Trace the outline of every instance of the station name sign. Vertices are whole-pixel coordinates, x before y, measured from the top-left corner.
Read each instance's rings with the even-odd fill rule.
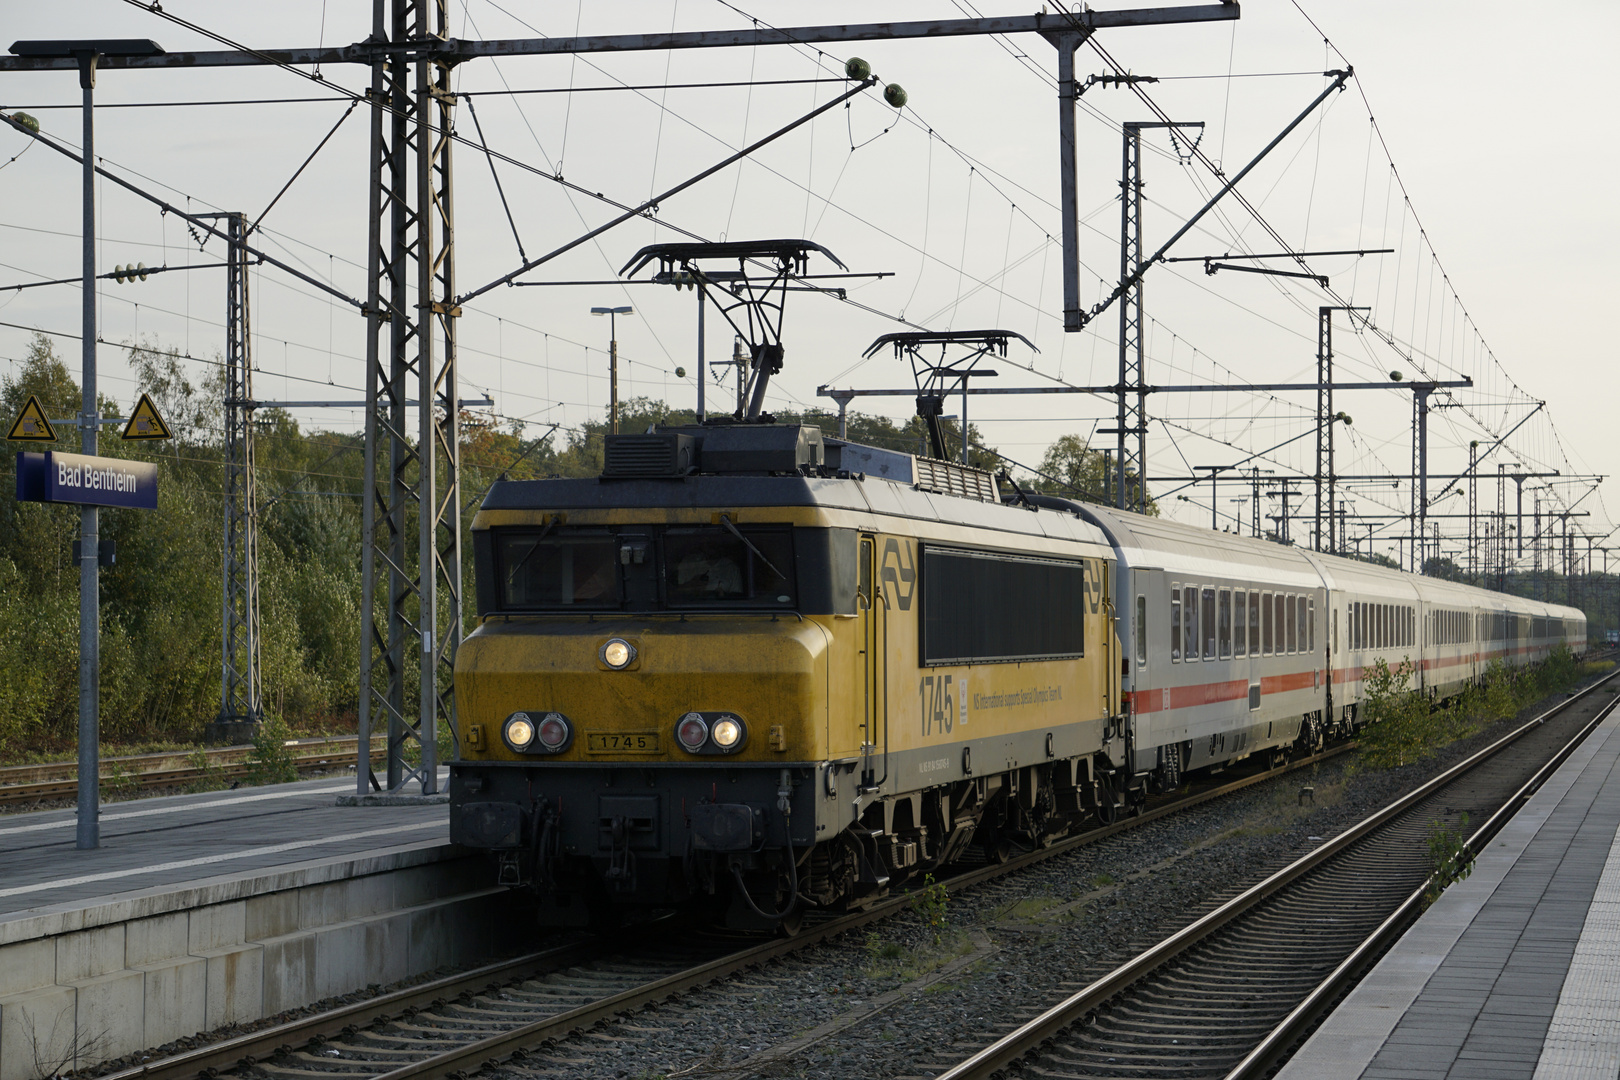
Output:
[[[127,508],[158,509],[157,484],[158,468],[156,463],[48,451],[43,453],[20,452],[17,456],[17,500]]]

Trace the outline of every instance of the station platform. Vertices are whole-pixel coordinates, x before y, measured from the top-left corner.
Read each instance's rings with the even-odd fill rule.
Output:
[[[235,874],[410,842],[449,840],[445,805],[339,808],[336,797],[355,792],[355,781],[330,778],[279,785],[102,804],[100,848],[82,851],[75,847],[76,812],[70,809],[0,815],[0,923],[26,909],[88,901],[105,895],[168,885],[223,873]]]
[[[519,897],[495,885],[493,868],[484,857],[449,844],[445,803],[339,806],[338,796],[354,793],[354,780],[330,779],[103,805],[100,849],[77,850],[73,809],[0,815],[0,1080],[30,1080],[105,1061],[231,1024],[240,1024],[377,984],[392,983],[446,966],[474,962],[520,943],[528,926]]]
[[[1510,1080],[1611,1080],[1620,1075],[1620,708],[1610,713],[1477,857],[1471,877],[1452,886],[1429,908],[1277,1074],[1278,1080]]]

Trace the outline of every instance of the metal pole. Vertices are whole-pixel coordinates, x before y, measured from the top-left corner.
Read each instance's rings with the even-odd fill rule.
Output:
[[[1427,429],[1428,397],[1433,387],[1414,387],[1414,436],[1415,464],[1413,480],[1413,572],[1421,574],[1426,550],[1427,498],[1428,469],[1427,464]]]
[[[962,465],[967,466],[967,376],[962,376]]]
[[[1088,34],[1063,33],[1055,38],[1058,55],[1059,139],[1064,307],[1064,332],[1079,332],[1083,327],[1079,293],[1077,172],[1076,155],[1074,53]]]
[[[618,391],[616,337],[616,316],[610,312],[610,433],[618,434]]]
[[[247,234],[247,221],[242,213],[225,214],[229,244],[226,274],[225,424],[224,535],[222,557],[222,658],[221,706],[218,717],[209,730],[211,739],[241,743],[262,720],[257,545],[257,521],[248,260],[242,243]]]
[[[1253,536],[1257,539],[1262,538],[1261,521],[1259,467],[1257,466],[1252,469],[1253,486],[1252,490],[1253,494],[1252,515]]]
[[[1140,220],[1132,211],[1139,213],[1139,187],[1133,166],[1140,143],[1140,129],[1127,123],[1123,128],[1121,190],[1120,279],[1123,293],[1119,309],[1117,397],[1116,406],[1116,506],[1121,509],[1134,509],[1126,487],[1129,427],[1128,420],[1128,393],[1133,326],[1131,318],[1134,300],[1137,317],[1136,328],[1140,332],[1140,289],[1133,290],[1126,284],[1135,268],[1132,257],[1140,254],[1140,240],[1136,234]]]
[[[694,290],[697,298],[697,357],[698,379],[696,420],[699,425],[704,424],[706,413],[705,393],[706,387],[705,338],[705,301],[703,289],[699,288]]]
[[[1524,551],[1523,546],[1523,500],[1522,495],[1523,483],[1527,476],[1518,474],[1513,477],[1516,483],[1516,524],[1517,540],[1516,545],[1517,557],[1522,559]]]
[[[1477,487],[1478,441],[1470,441],[1470,454],[1468,502],[1468,571],[1471,584],[1479,584],[1474,580],[1479,574],[1478,544]]]
[[[99,508],[89,505],[81,507],[80,578],[78,774],[76,848],[97,849],[99,840]],[[95,204],[94,191],[93,96],[98,54],[86,52],[77,55],[83,100],[82,345],[82,387],[81,442],[83,454],[94,456],[98,451],[99,417],[97,403],[96,368]]]
[[[738,336],[734,338],[733,357],[733,364],[735,369],[737,406],[736,418],[741,420],[745,414],[746,404],[746,357],[744,356],[742,339]]]

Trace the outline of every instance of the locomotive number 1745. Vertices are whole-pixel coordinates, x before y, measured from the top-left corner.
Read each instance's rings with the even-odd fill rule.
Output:
[[[955,677],[948,675],[925,675],[920,679],[919,686],[922,736],[951,733],[958,717]],[[962,691],[966,691],[966,682],[964,678]]]

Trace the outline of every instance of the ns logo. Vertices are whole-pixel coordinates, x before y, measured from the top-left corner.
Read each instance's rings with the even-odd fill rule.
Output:
[[[917,573],[915,560],[911,546],[891,537],[885,539],[881,559],[879,576],[888,594],[895,597],[900,610],[909,611],[915,598]]]

